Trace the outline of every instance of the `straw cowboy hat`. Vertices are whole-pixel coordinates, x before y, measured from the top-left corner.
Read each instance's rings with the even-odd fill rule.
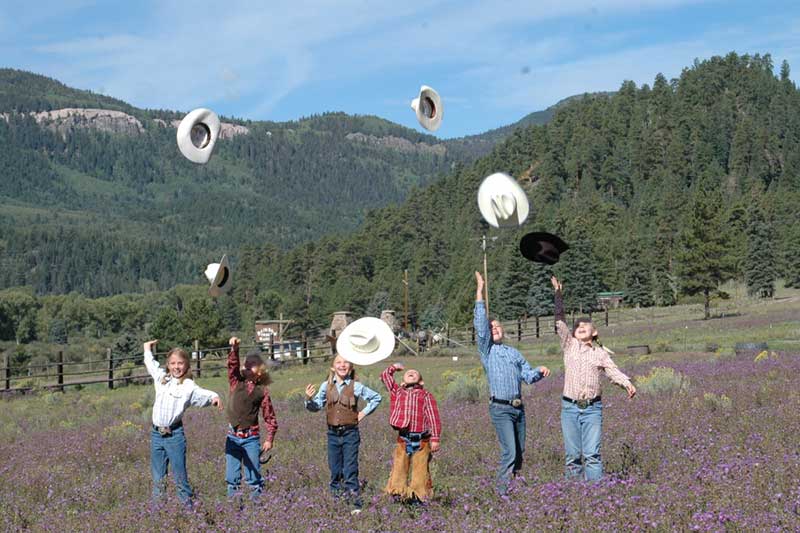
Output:
[[[186,158],[195,163],[202,164],[208,163],[219,135],[221,126],[219,118],[213,111],[203,108],[192,110],[181,122],[177,130],[177,141],[180,151]]]
[[[438,93],[432,88],[422,84],[418,97],[413,99],[411,103],[411,107],[416,113],[417,118],[421,126],[430,131],[435,131],[440,127],[443,116],[443,108],[441,99]]]
[[[552,265],[558,262],[561,254],[568,250],[569,246],[561,239],[557,236],[549,233],[541,232],[531,232],[522,237],[519,245],[521,254],[526,258],[532,261]]]
[[[364,317],[353,322],[346,327],[337,338],[336,345],[337,352],[347,360],[356,365],[369,365],[382,360],[389,356],[395,348],[395,337],[390,327],[384,321],[374,317]]]
[[[513,227],[521,225],[529,215],[529,203],[525,192],[513,178],[503,173],[495,173],[485,178],[478,189],[478,205],[482,216],[489,224],[495,227]]]
[[[212,263],[208,265],[204,273],[211,284],[209,291],[210,296],[216,297],[228,292],[232,285],[231,281],[230,268],[227,255],[223,255],[220,263]]]

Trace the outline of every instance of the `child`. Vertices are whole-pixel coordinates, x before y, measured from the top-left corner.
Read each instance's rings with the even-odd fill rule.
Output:
[[[424,389],[424,382],[418,370],[410,369],[405,372],[401,385],[397,384],[394,378],[394,372],[405,369],[402,364],[396,363],[384,370],[381,375],[381,380],[390,392],[390,425],[399,432],[393,458],[393,466],[385,491],[400,500],[416,503],[427,501],[433,494],[429,465],[432,454],[440,449],[441,424],[437,404],[432,394]],[[411,465],[411,480],[407,479]]]
[[[627,376],[621,372],[611,358],[610,352],[599,343],[597,331],[589,318],[578,318],[572,331],[566,326],[562,295],[562,284],[553,276],[551,282],[555,291],[555,312],[556,324],[564,356],[565,380],[562,402],[561,420],[566,456],[565,476],[569,479],[584,477],[588,480],[600,480],[603,475],[601,455],[602,405],[601,398],[600,373],[604,372],[610,380],[626,389],[630,399],[636,394],[636,389]]]
[[[264,360],[256,353],[247,354],[242,372],[240,368],[239,349],[240,339],[232,336],[229,341],[231,348],[227,362],[230,393],[226,412],[229,424],[225,448],[227,493],[229,497],[237,496],[240,488],[242,466],[244,466],[245,480],[251,489],[250,497],[257,500],[263,489],[264,481],[261,475],[259,458],[261,451],[265,452],[271,449],[277,428],[277,423],[269,392],[268,386],[271,381]],[[259,417],[259,409],[266,429],[264,443],[260,444]]]
[[[167,370],[161,369],[153,356],[153,351],[158,341],[153,339],[143,344],[145,366],[153,379],[156,393],[153,406],[151,440],[151,469],[154,482],[153,493],[155,499],[163,493],[163,484],[170,462],[180,500],[190,506],[193,493],[186,473],[186,443],[182,421],[184,410],[190,405],[200,407],[213,405],[222,410],[222,404],[219,397],[215,392],[200,388],[191,378],[190,360],[187,351],[175,347],[167,354],[166,361]]]
[[[352,514],[358,514],[362,506],[358,477],[358,450],[360,442],[358,423],[378,406],[382,397],[376,392],[357,381],[353,365],[340,355],[336,355],[327,380],[322,382],[315,397],[315,387],[309,383],[306,387],[306,397],[305,406],[309,411],[316,412],[325,407],[328,430],[328,461],[331,474],[330,487],[332,494],[336,497],[346,490],[346,496],[351,499],[354,507]],[[367,402],[363,410],[357,412],[357,397]]]

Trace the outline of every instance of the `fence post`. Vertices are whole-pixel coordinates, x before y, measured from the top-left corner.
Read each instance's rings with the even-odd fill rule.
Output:
[[[10,389],[10,370],[9,362],[10,364],[9,357],[9,353],[7,350],[4,354],[4,389],[6,390]]]
[[[201,376],[201,353],[199,347],[199,340],[196,339],[194,342],[194,350],[196,354],[197,359],[196,360],[196,376],[199,377]]]
[[[113,382],[114,377],[113,364],[112,351],[109,347],[107,350],[108,378],[108,388],[114,390],[114,380]]]
[[[471,338],[471,344],[474,345],[476,344],[475,339],[475,330],[474,326],[470,326]]]
[[[517,324],[517,342],[521,342],[522,334],[522,325],[521,318],[518,317]]]
[[[535,317],[535,335],[537,339],[540,338],[540,326],[539,317],[537,314]]]
[[[63,393],[64,391],[63,357],[63,351],[59,349],[57,359],[57,382],[58,386],[57,390]]]
[[[446,326],[446,347],[449,348],[450,346],[450,330],[449,321]]]
[[[609,324],[609,316],[608,305],[606,305],[604,309],[605,313],[605,326],[607,327]]]
[[[273,334],[269,332],[268,337],[268,347],[267,351],[270,360],[274,360],[275,359],[274,338]]]
[[[310,354],[309,353],[309,343],[308,338],[304,335],[302,347],[303,353],[303,364],[306,365],[308,364]]]

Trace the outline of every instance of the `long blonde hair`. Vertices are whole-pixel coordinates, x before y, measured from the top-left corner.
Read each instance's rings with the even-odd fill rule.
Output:
[[[352,362],[348,361],[341,355],[337,355],[334,359],[328,373],[327,382],[329,388],[332,386],[334,377],[336,376],[336,372],[332,364],[336,362],[336,359],[341,358],[350,365],[350,371],[347,376],[353,381],[357,381],[357,378],[355,368]]]
[[[186,361],[187,364],[185,373],[178,379],[179,384],[183,383],[185,379],[192,379],[191,362],[190,357],[187,351],[177,347],[170,350],[167,355],[165,360],[167,364],[173,355],[177,356]],[[169,374],[170,375],[168,370],[167,373],[162,377],[161,382],[162,384],[166,384]]]

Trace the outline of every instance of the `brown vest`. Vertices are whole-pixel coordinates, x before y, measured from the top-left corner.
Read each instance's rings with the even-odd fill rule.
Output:
[[[345,386],[340,394],[335,383],[331,383],[326,392],[326,408],[327,424],[332,426],[349,425],[354,425],[358,423],[357,400],[354,393],[354,386],[355,382],[352,379],[349,384]]]
[[[266,387],[260,386],[256,386],[251,394],[247,394],[247,386],[246,382],[241,381],[231,390],[226,412],[230,425],[236,428],[243,429],[258,425],[259,410],[264,397],[268,392]]]

